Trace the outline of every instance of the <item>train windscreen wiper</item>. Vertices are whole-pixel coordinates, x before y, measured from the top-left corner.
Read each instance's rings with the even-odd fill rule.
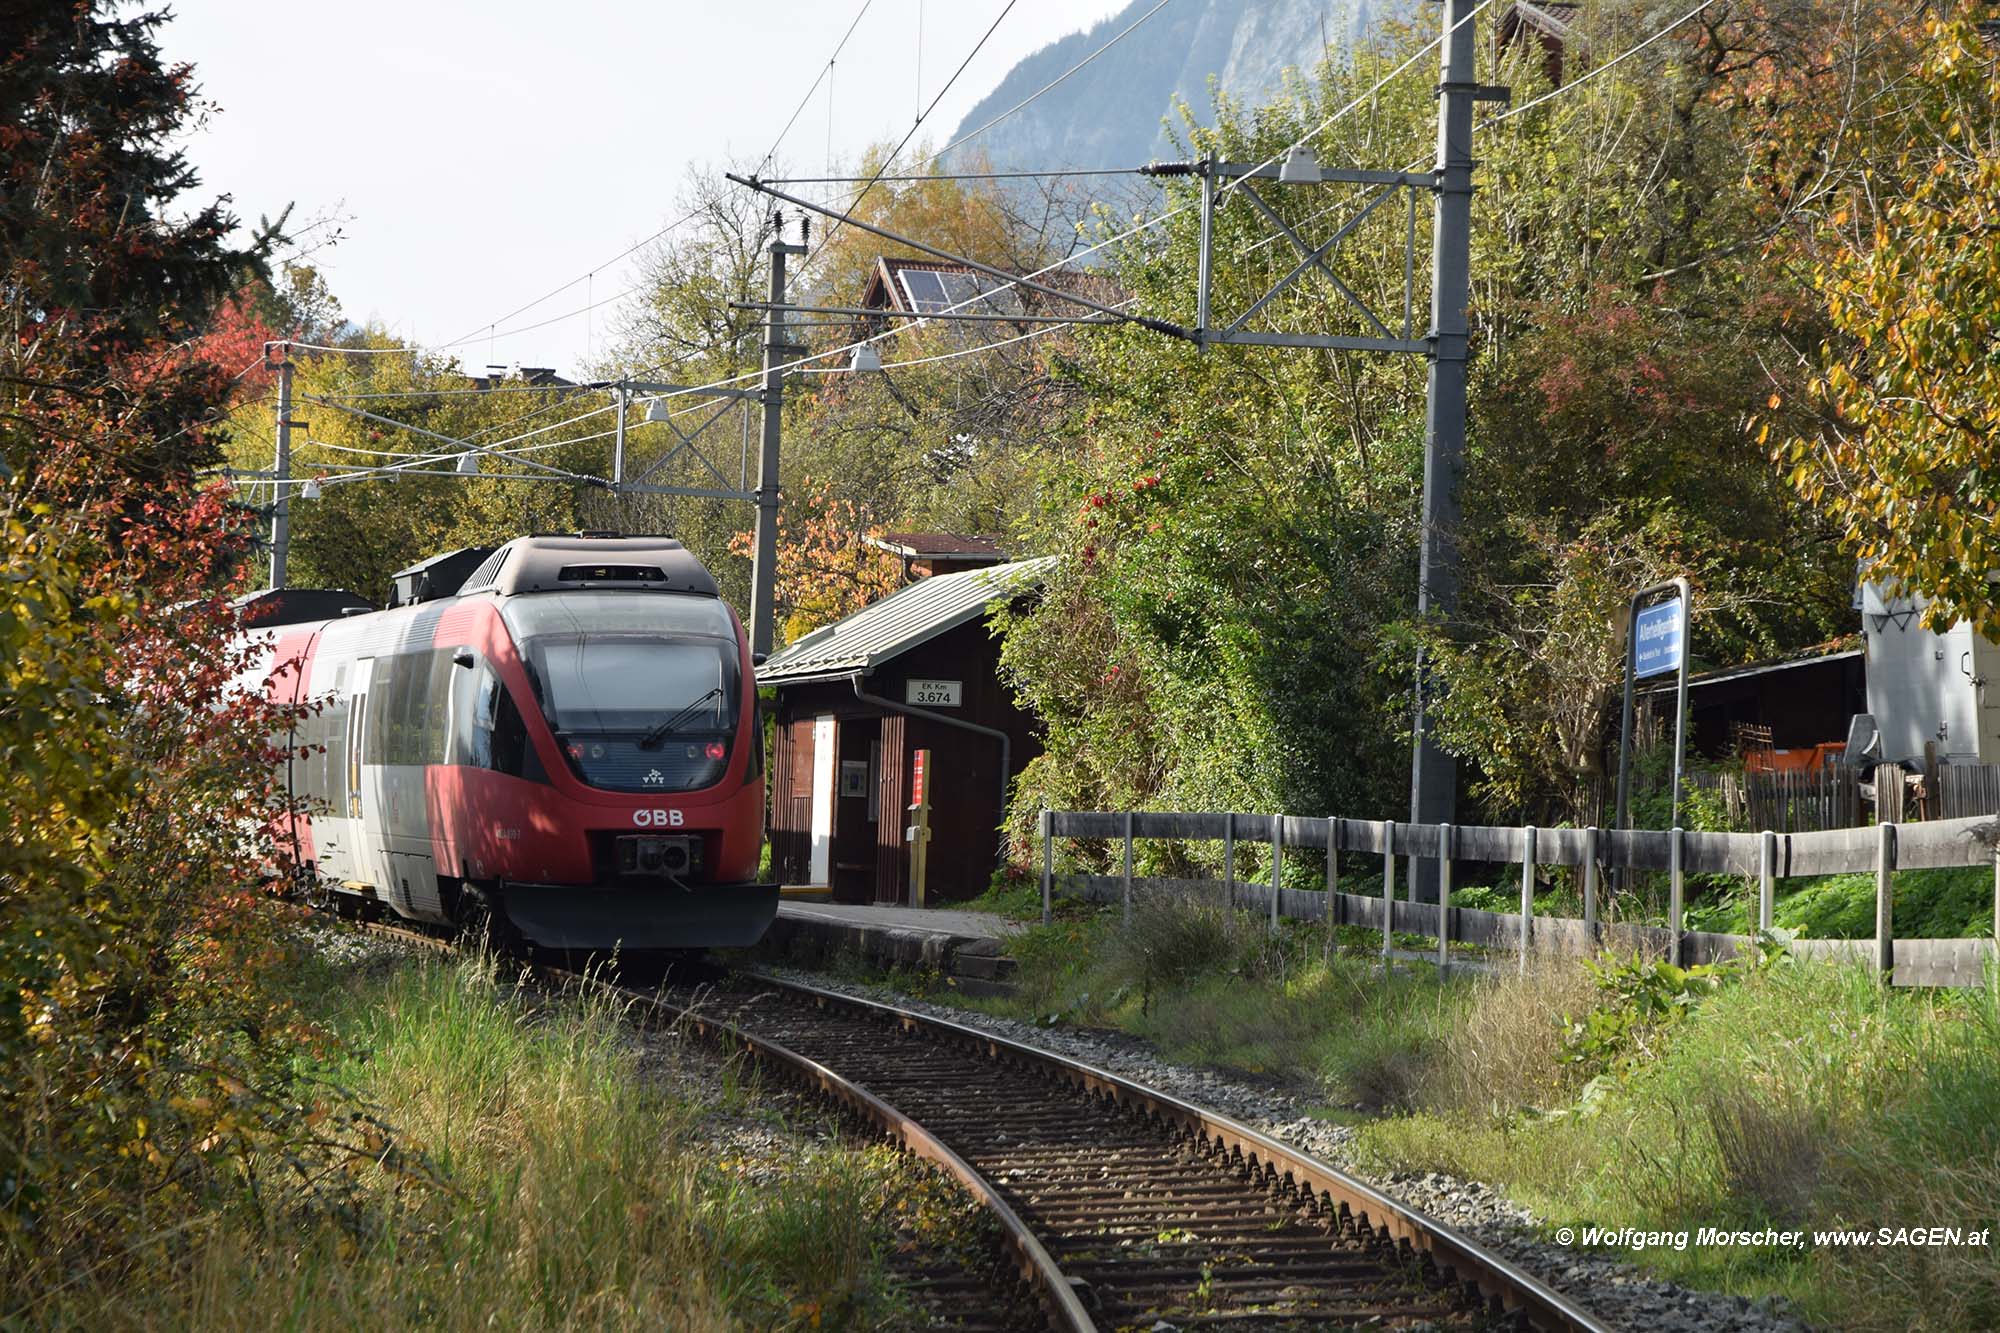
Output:
[[[650,749],[661,743],[709,702],[721,698],[725,692],[720,685],[705,692],[649,731],[638,743],[639,748]]]

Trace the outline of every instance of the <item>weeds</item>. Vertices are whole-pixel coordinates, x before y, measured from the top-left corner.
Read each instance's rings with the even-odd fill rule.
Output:
[[[1526,974],[1440,980],[1426,967],[1383,970],[1370,932],[1360,954],[1323,959],[1324,935],[1182,902],[1140,901],[1128,933],[1116,909],[1026,932],[1014,949],[1023,998],[982,1007],[1117,1026],[1152,1040],[1167,1057],[1270,1076],[1365,1115],[1354,1144],[1358,1164],[1373,1171],[1442,1171],[1495,1185],[1554,1224],[1589,1223],[1615,1228],[1993,1226],[2000,1173],[2000,1026],[1992,994],[1887,991],[1861,969],[1775,962],[1776,949],[1719,968],[1676,968],[1640,959],[1551,964]],[[1993,1247],[1690,1248],[1647,1251],[1640,1260],[1666,1276],[1749,1295],[1790,1297],[1809,1316],[1846,1327],[1947,1329],[2000,1326],[2000,1256]]]
[[[586,988],[552,1000],[519,988],[492,961],[405,964],[382,976],[324,986],[325,1021],[344,1038],[345,1054],[316,1075],[353,1087],[406,1142],[423,1148],[435,1178],[420,1190],[372,1166],[356,1177],[367,1226],[341,1228],[282,1206],[290,1186],[277,1177],[256,1184],[256,1203],[196,1218],[187,1234],[162,1240],[140,1265],[148,1280],[75,1284],[34,1314],[46,1326],[350,1327],[703,1328],[747,1325],[777,1329],[879,1323],[896,1300],[883,1284],[880,1259],[902,1179],[897,1161],[836,1146],[814,1147],[797,1156],[715,1156],[703,1124],[709,1095],[637,1067],[641,1054],[616,1001]]]

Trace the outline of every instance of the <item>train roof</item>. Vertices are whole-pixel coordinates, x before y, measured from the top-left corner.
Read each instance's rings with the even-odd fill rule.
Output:
[[[491,591],[502,596],[556,590],[622,588],[712,596],[720,595],[716,582],[699,560],[679,541],[670,537],[579,534],[571,536],[540,535],[514,539],[495,551],[464,582],[458,591],[462,596]]]
[[[289,587],[255,592],[235,599],[232,604],[239,611],[240,622],[246,630],[257,630],[337,619],[350,614],[375,611],[374,603],[350,591],[335,589],[313,589]]]

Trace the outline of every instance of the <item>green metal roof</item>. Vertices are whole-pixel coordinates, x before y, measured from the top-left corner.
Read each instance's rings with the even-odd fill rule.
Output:
[[[811,633],[770,657],[756,672],[760,686],[869,672],[879,665],[981,615],[991,603],[1008,599],[1037,585],[1057,558],[1051,556],[923,578],[843,619]]]

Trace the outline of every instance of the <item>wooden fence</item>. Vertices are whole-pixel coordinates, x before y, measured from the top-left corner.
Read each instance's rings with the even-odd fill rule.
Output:
[[[1819,772],[1699,773],[1686,776],[1688,788],[1716,792],[1730,824],[1788,833],[1864,826],[1868,822],[1863,811],[1862,786],[1854,768],[1834,767]]]
[[[1752,829],[1769,829],[1784,833],[1863,827],[1872,823],[1918,821],[1974,817],[2000,810],[2000,765],[1940,764],[1922,776],[1906,774],[1897,765],[1877,765],[1870,782],[1862,782],[1853,768],[1835,765],[1816,772],[1694,773],[1683,779],[1690,789],[1716,792],[1729,823]]]
[[[1873,939],[1794,941],[1796,955],[1868,961],[1896,986],[1979,985],[2000,940],[2000,818],[1970,818],[1800,833],[1723,833],[1442,825],[1235,813],[1043,811],[1043,919],[1049,921],[1056,887],[1054,840],[1061,837],[1122,843],[1121,876],[1061,876],[1064,887],[1092,900],[1120,902],[1129,921],[1135,894],[1207,895],[1210,900],[1267,914],[1274,929],[1281,917],[1326,922],[1329,951],[1334,927],[1346,923],[1381,929],[1385,955],[1395,931],[1436,937],[1438,964],[1448,965],[1451,942],[1514,947],[1525,969],[1531,950],[1586,955],[1607,947],[1656,951],[1680,963],[1722,959],[1750,947],[1751,937],[1686,931],[1683,924],[1684,876],[1689,873],[1736,875],[1757,880],[1759,929],[1771,928],[1777,881],[1794,876],[1870,871],[1876,875],[1876,931]],[[1994,939],[1895,939],[1891,885],[1894,870],[1989,864],[1995,868]],[[1506,913],[1397,900],[1397,857],[1437,859],[1444,898],[1448,898],[1454,861],[1515,863],[1522,867],[1520,910]],[[1668,925],[1660,927],[1605,923],[1599,920],[1599,885],[1603,872],[1626,867],[1665,870],[1670,876]],[[1222,880],[1159,880],[1134,877],[1134,842],[1144,839],[1222,841],[1225,872]],[[1534,871],[1540,865],[1573,865],[1583,873],[1583,918],[1537,917],[1533,909]],[[1328,852],[1325,892],[1281,888],[1282,864],[1286,847]],[[1342,892],[1338,852],[1382,856],[1379,894]],[[1271,882],[1242,882],[1234,873],[1236,847],[1249,842],[1270,847]]]

